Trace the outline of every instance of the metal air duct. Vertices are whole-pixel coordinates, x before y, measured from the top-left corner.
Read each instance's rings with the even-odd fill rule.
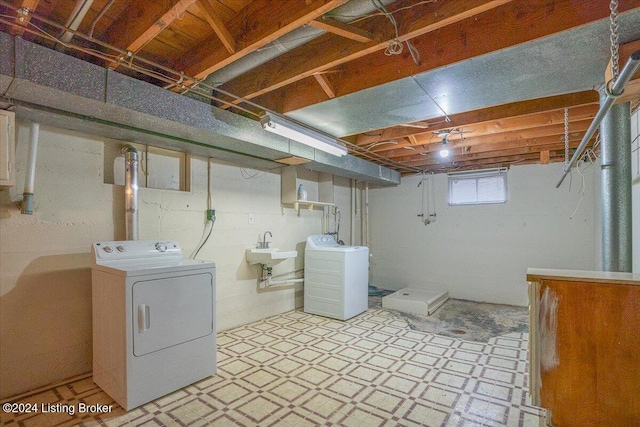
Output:
[[[206,84],[217,85],[225,83],[244,73],[316,38],[324,34],[324,30],[315,28],[305,25],[294,30],[225,67],[210,74],[205,80]],[[373,0],[351,0],[346,3],[325,14],[338,22],[347,23],[377,10]],[[377,0],[380,4],[387,5],[392,3],[396,0]]]
[[[139,240],[139,235],[138,199],[138,177],[137,173],[138,167],[138,152],[134,147],[127,145],[121,150],[125,157],[125,224],[126,240]]]
[[[631,135],[630,102],[614,105],[605,116],[600,126],[601,138],[601,183],[602,239],[602,271],[627,272],[632,272],[632,209],[631,156]],[[603,102],[607,99],[603,96]]]

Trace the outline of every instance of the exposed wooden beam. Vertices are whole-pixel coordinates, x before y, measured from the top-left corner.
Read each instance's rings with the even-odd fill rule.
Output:
[[[325,74],[314,74],[314,77],[320,85],[326,94],[330,99],[335,98],[335,92],[331,83]]]
[[[540,151],[540,164],[544,165],[549,164],[550,160],[550,154],[549,150],[544,150],[546,151]]]
[[[417,157],[409,161],[403,163],[407,165],[418,166],[428,166],[445,163],[465,161],[469,162],[500,157],[515,156],[520,155],[537,154],[539,158],[546,152],[550,159],[552,152],[556,155],[563,153],[564,143],[555,144],[533,147],[520,147],[508,149],[491,151],[466,155],[457,150],[453,150],[445,160],[438,155],[427,157]],[[581,141],[572,141],[572,148],[577,147]]]
[[[357,135],[355,142],[358,145],[366,145],[376,142],[406,137],[410,135],[420,134],[445,128],[471,126],[475,124],[512,117],[523,116],[544,111],[549,111],[583,105],[599,105],[599,95],[597,91],[592,90],[570,94],[548,97],[507,104],[458,114],[450,115],[451,122],[445,122],[444,117],[427,121],[429,129],[398,127],[394,127],[372,131]]]
[[[516,0],[466,20],[451,24],[439,29],[436,38],[431,34],[415,36],[411,41],[420,52],[429,52],[429,55],[423,55],[419,67],[410,59],[378,54],[348,55],[350,51],[346,40],[333,47],[344,54],[343,59],[335,60],[322,43],[332,43],[321,37],[307,44],[306,52],[316,56],[315,60],[296,50],[229,83],[225,88],[231,92],[247,98],[254,98],[287,85],[311,71],[315,72],[343,63],[339,79],[334,82],[339,97],[405,77],[432,70],[485,54],[528,42],[609,17],[609,8],[600,0],[585,0],[578,3],[572,0],[548,0],[532,3],[528,0]],[[298,86],[296,91],[287,87],[286,98],[278,101],[287,108],[280,111],[284,113],[312,105],[316,100],[304,96],[304,88]],[[435,4],[442,9],[455,7],[466,2],[440,2]],[[628,10],[640,6],[640,0],[631,0],[620,7]],[[255,100],[269,109],[271,100],[269,96],[261,96]],[[527,31],[513,31],[526,25]],[[421,23],[432,14],[426,14]]]
[[[463,139],[476,138],[487,135],[497,135],[506,131],[512,132],[522,130],[540,128],[554,124],[564,124],[563,110],[555,110],[550,112],[505,118],[500,120],[470,124],[459,128],[469,133],[459,134],[454,133],[448,138],[451,143]],[[595,115],[599,108],[598,104],[592,104],[590,105],[580,106],[569,109],[569,131],[574,132],[573,122],[574,123],[592,119]],[[416,144],[408,144],[400,142],[397,148],[403,147],[407,145],[426,144],[440,141],[441,139],[433,135],[433,133],[412,135],[416,140]],[[389,150],[389,146],[381,146],[373,151],[378,152]],[[557,127],[555,128],[563,131],[563,128]]]
[[[203,13],[205,18],[229,53],[233,54],[236,50],[236,44],[235,40],[226,27],[224,23],[208,0],[197,0],[197,4]]]
[[[461,141],[450,142],[451,147],[455,149],[462,146],[471,147],[486,145],[493,145],[497,148],[501,144],[505,145],[514,144],[517,146],[535,145],[539,140],[548,143],[559,142],[563,141],[564,128],[563,124],[544,126],[528,129],[484,135],[465,139]],[[434,152],[438,150],[440,145],[439,140],[435,140],[428,143],[417,147],[413,150],[409,150],[405,148],[395,148],[391,151],[383,153],[387,157],[392,158],[397,161],[402,161],[406,160],[408,156],[420,155],[421,153]],[[591,119],[575,122],[572,126],[572,131],[571,138],[573,141],[578,133],[586,131],[591,122]],[[550,139],[544,139],[552,136],[556,140]]]
[[[275,2],[271,0],[256,0],[251,3],[227,25],[230,35],[235,39],[238,46],[236,53],[230,54],[224,46],[216,47],[216,40],[207,39],[197,47],[176,60],[173,68],[185,70],[186,74],[201,79],[213,72],[229,64],[275,40],[285,34],[303,25],[346,2],[346,0],[312,0],[292,2]]]
[[[193,4],[196,0],[169,0],[170,7],[167,9],[167,2],[143,1],[130,2],[128,6],[115,21],[114,20],[105,32],[106,41],[118,47],[134,53],[140,50],[150,41],[185,12],[187,8]]]
[[[522,140],[514,140],[505,142],[493,143],[488,143],[471,146],[464,145],[464,141],[457,145],[451,144],[451,151],[464,151],[466,156],[474,156],[482,153],[495,152],[503,150],[508,150],[524,148],[535,149],[539,151],[546,147],[553,146],[564,147],[563,135],[550,135]],[[397,150],[391,153],[385,153],[386,156],[392,160],[399,162],[405,162],[415,160],[430,154],[435,156],[440,148],[440,144],[430,144],[430,145],[412,150],[407,149],[401,150]],[[571,133],[570,146],[575,148],[579,143],[586,132],[581,132]]]
[[[361,43],[365,43],[373,41],[374,36],[369,32],[358,28],[348,24],[345,24],[330,18],[321,18],[309,22],[309,26],[323,30]]]
[[[395,32],[385,16],[370,18],[362,23],[364,29],[380,35],[380,40],[367,43],[362,43],[343,38],[338,39],[332,34],[322,36],[305,44],[303,48],[295,49],[227,83],[224,87],[229,92],[249,98],[253,98],[315,74],[362,57],[371,53],[385,50],[389,42],[396,38]],[[449,2],[439,2],[416,6],[415,0],[400,0],[394,3],[395,8],[410,7],[395,14],[398,22],[402,23],[401,40],[405,40],[440,29],[455,22],[463,20],[504,4],[512,0],[472,0]]]
[[[159,34],[163,30],[170,25],[184,13],[191,5],[195,3],[195,0],[180,0],[172,7],[138,37],[131,43],[127,46],[127,50],[135,53],[142,49],[145,45]]]
[[[15,21],[18,25],[22,27],[26,27],[29,23],[31,18],[31,14],[35,11],[38,5],[39,0],[22,0],[18,8],[18,15],[16,16]],[[10,34],[19,36],[23,35],[24,31],[22,28],[13,26],[9,28]]]

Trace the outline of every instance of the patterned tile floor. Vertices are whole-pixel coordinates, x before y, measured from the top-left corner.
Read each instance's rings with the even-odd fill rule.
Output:
[[[42,403],[75,409],[73,416],[64,411],[56,413],[9,414],[0,411],[0,424],[7,426],[167,426],[413,426],[538,426],[542,411],[527,404],[527,333],[515,333],[492,339],[487,343],[478,343],[411,330],[405,321],[388,311],[375,308],[344,322],[293,311],[222,333],[218,337],[218,374],[127,413],[87,378],[21,400],[27,403]],[[111,405],[113,410],[104,414],[92,412],[78,413],[81,403]]]

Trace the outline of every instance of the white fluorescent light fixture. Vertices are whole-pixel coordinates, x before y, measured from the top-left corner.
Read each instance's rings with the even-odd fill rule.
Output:
[[[274,133],[287,138],[304,144],[336,156],[345,156],[348,152],[347,148],[336,142],[336,139],[309,128],[303,126],[275,115],[266,115],[261,118],[261,123],[264,130]]]

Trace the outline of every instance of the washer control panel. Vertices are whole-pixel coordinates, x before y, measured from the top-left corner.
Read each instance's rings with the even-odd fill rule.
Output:
[[[97,242],[92,245],[92,251],[96,261],[101,260],[122,260],[140,258],[160,258],[169,256],[176,257],[182,257],[182,251],[178,241],[155,241],[109,241]]]
[[[336,247],[340,245],[334,240],[333,236],[329,235],[312,235],[307,238],[314,246],[319,247]]]

